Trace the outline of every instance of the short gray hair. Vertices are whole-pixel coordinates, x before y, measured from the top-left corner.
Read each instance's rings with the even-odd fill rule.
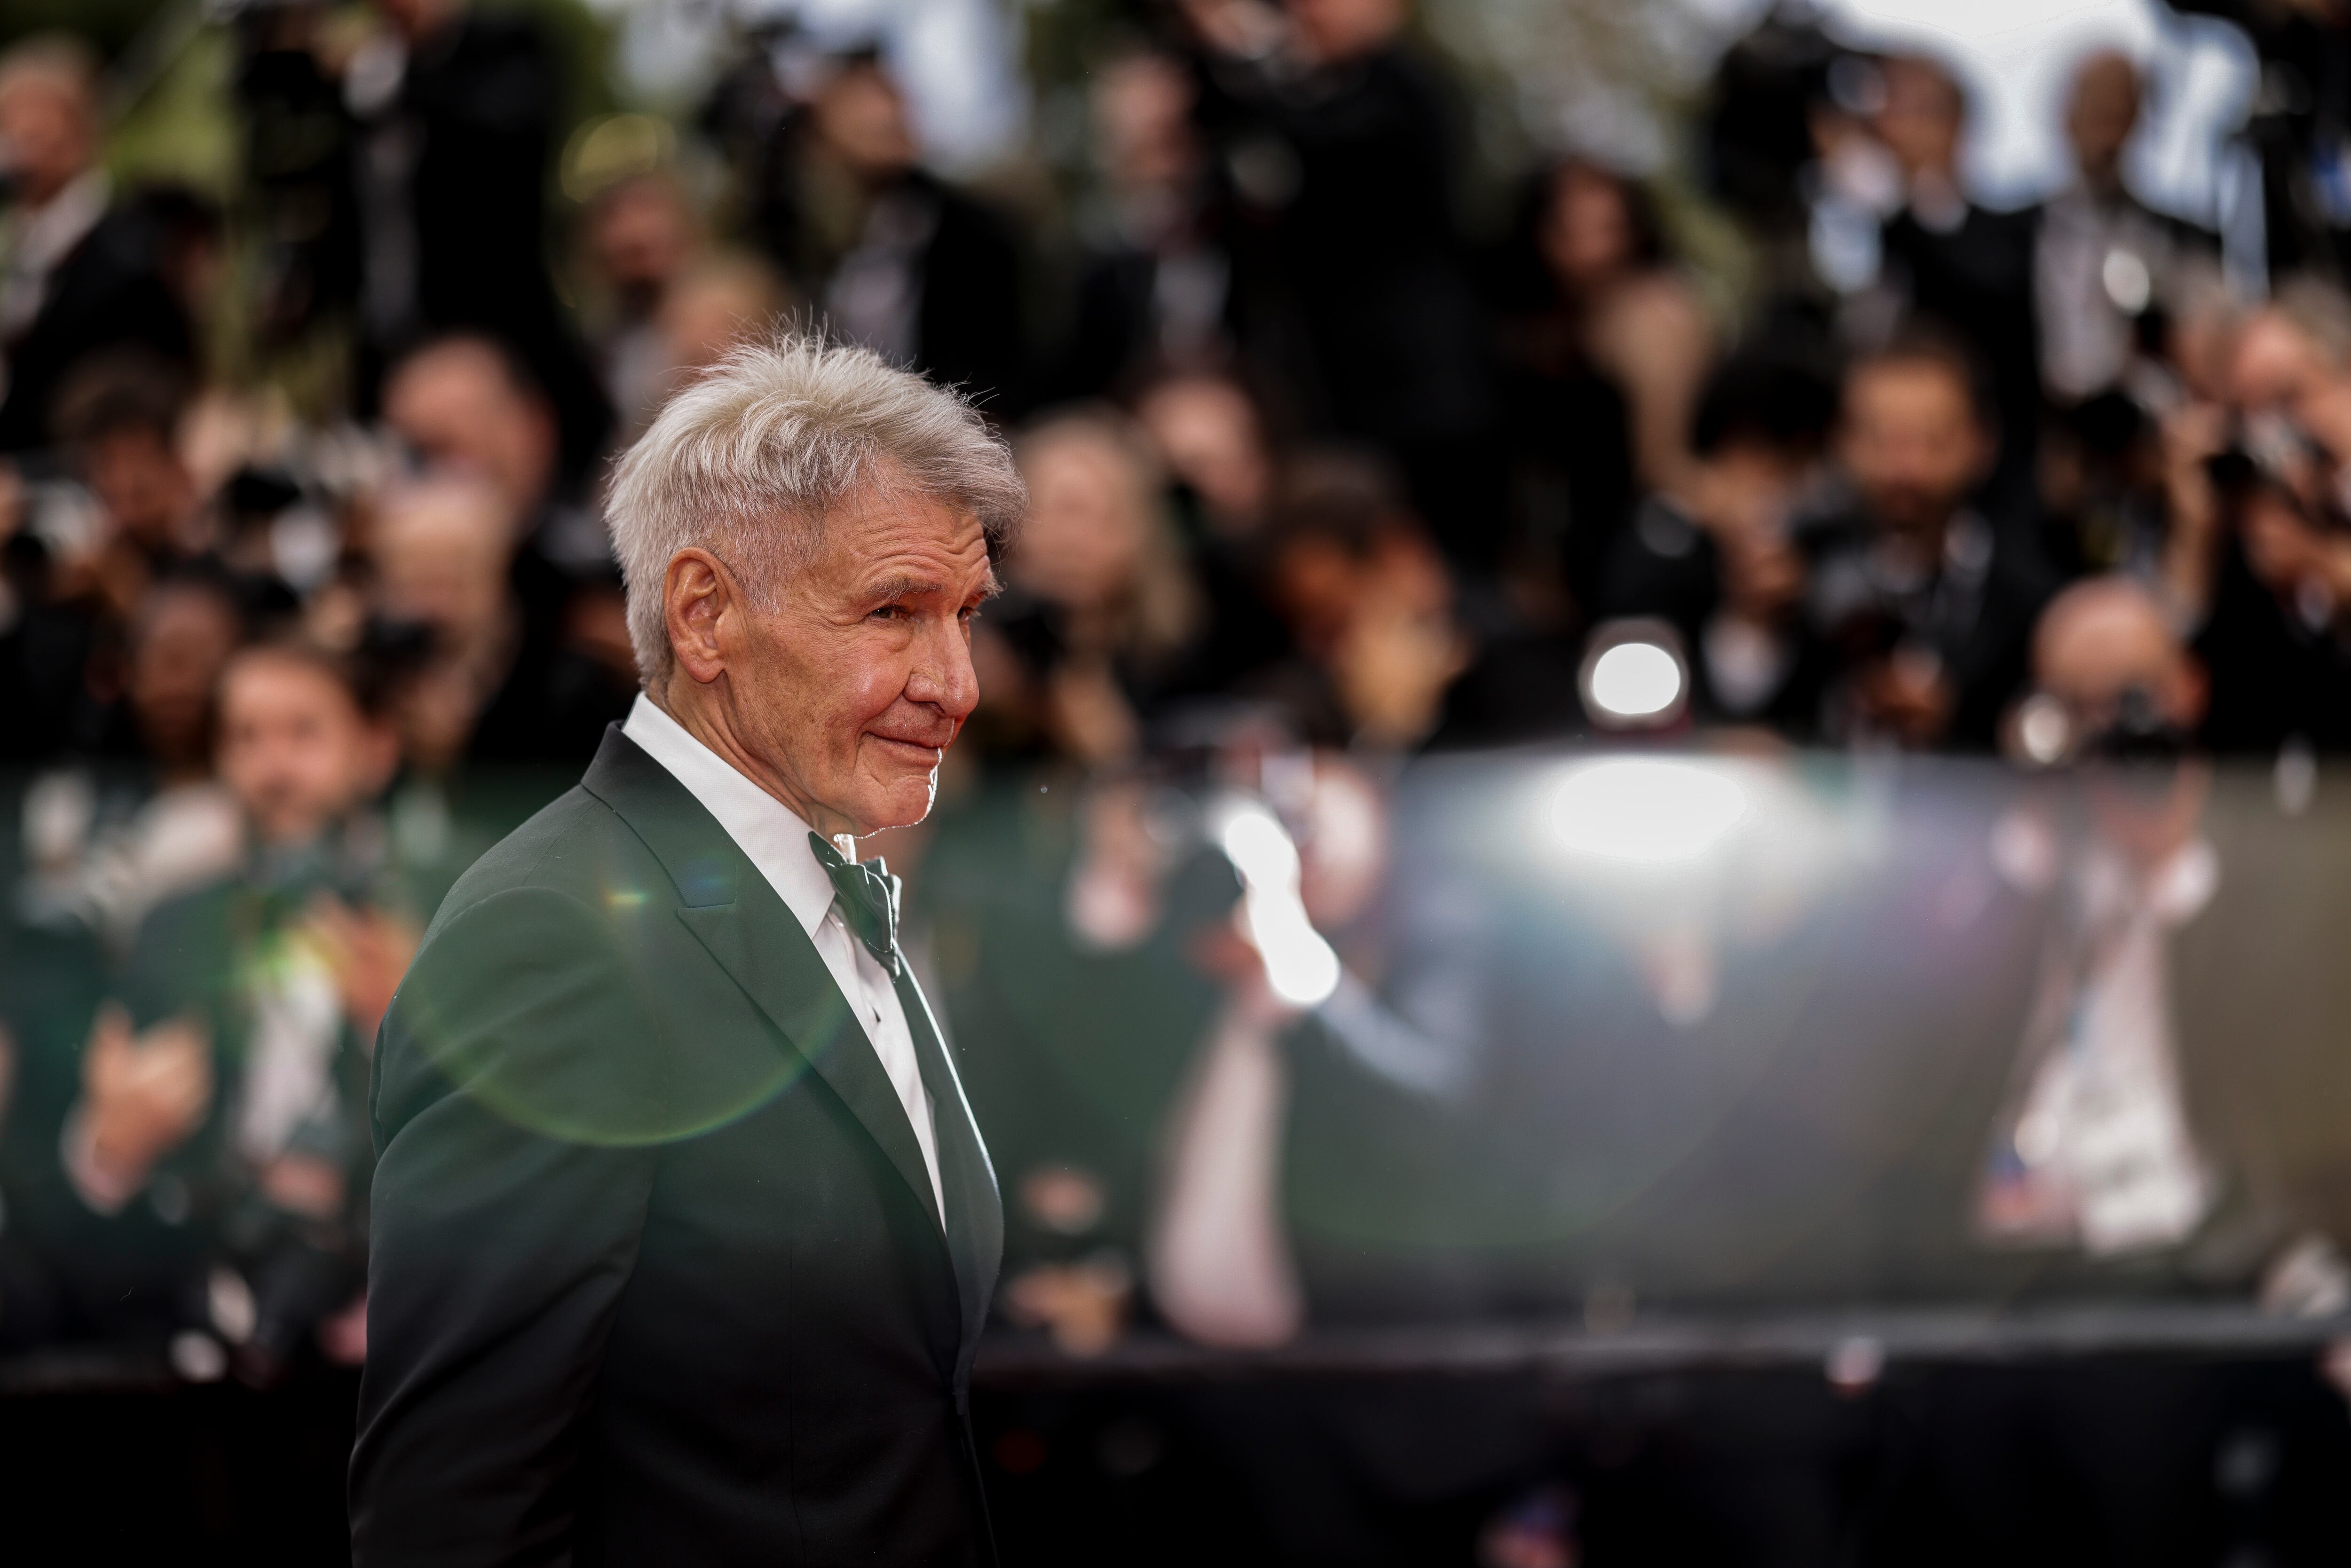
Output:
[[[606,501],[607,517],[626,584],[629,631],[641,677],[649,688],[666,678],[673,663],[663,601],[667,568],[680,549],[701,546],[726,561],[757,601],[770,606],[780,569],[810,559],[827,515],[857,493],[875,489],[935,500],[978,519],[992,558],[999,556],[1026,505],[1026,491],[1007,445],[966,398],[891,365],[873,352],[795,333],[737,348],[671,399],[616,466]]]

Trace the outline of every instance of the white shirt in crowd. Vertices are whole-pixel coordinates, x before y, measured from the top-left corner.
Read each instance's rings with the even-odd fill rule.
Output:
[[[803,928],[860,1022],[905,1110],[923,1156],[941,1217],[945,1211],[932,1104],[922,1077],[909,1026],[891,978],[852,932],[836,908],[833,883],[809,844],[810,826],[697,739],[641,692],[623,727],[623,734],[664,768],[705,808],[771,885]]]

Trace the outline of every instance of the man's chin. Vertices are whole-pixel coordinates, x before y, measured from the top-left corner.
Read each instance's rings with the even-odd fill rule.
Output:
[[[910,827],[919,823],[928,815],[935,796],[935,773],[925,773],[914,778],[875,789],[862,804],[859,816],[863,824],[860,836],[866,836],[890,829]]]

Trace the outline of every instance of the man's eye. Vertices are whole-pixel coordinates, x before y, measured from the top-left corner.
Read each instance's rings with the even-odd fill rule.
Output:
[[[875,616],[886,619],[896,619],[903,618],[906,612],[904,607],[894,603],[879,607],[871,612]]]

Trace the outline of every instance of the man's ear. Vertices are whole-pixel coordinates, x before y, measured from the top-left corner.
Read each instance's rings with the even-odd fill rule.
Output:
[[[723,561],[703,549],[692,546],[674,555],[664,573],[664,603],[665,627],[677,666],[699,685],[709,685],[726,672],[726,643],[742,602],[739,586]]]

